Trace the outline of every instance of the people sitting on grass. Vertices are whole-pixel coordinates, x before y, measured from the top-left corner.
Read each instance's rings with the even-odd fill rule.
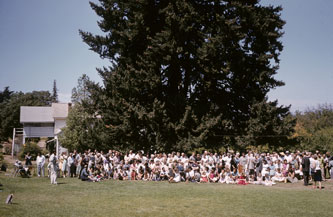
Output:
[[[88,165],[84,165],[84,166],[81,172],[80,178],[82,181],[86,181],[90,182],[93,181],[92,175],[87,171],[89,171],[88,169]]]
[[[23,166],[21,161],[17,160],[16,159],[14,166],[15,167],[14,170],[13,176],[15,176],[19,175],[23,178],[29,178],[30,176],[30,174],[29,167],[25,166]]]
[[[272,181],[277,182],[282,182],[282,183],[286,181],[286,177],[284,177],[280,170],[280,169],[279,167],[272,178]]]
[[[333,160],[328,152],[320,162],[318,155],[306,155],[309,153],[302,153],[298,151],[293,153],[286,152],[258,153],[250,151],[247,153],[236,153],[230,152],[218,154],[205,151],[201,154],[195,153],[191,153],[188,157],[185,153],[173,152],[168,154],[164,153],[145,153],[142,151],[135,152],[131,151],[123,155],[120,151],[111,150],[106,153],[88,150],[83,153],[74,152],[66,154],[62,154],[58,162],[58,168],[61,168],[62,172],[61,176],[68,177],[79,176],[82,180],[95,182],[110,179],[123,181],[127,180],[160,181],[164,181],[168,180],[171,183],[185,182],[208,183],[220,183],[246,185],[247,184],[258,184],[267,186],[271,186],[277,183],[295,183],[303,178],[303,160],[304,156],[310,157],[313,179],[320,186],[323,175],[329,178],[332,171],[333,164]],[[326,166],[326,171],[321,168]]]

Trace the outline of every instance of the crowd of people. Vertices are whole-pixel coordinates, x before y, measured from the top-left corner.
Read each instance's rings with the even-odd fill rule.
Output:
[[[181,152],[145,154],[142,150],[135,153],[133,151],[123,154],[113,149],[106,153],[88,150],[83,153],[74,152],[69,154],[63,153],[57,158],[54,153],[49,158],[48,168],[52,183],[56,184],[56,177],[77,177],[84,181],[96,182],[107,179],[122,180],[165,181],[172,183],[183,182],[212,183],[241,184],[243,185],[252,184],[271,186],[279,182],[285,183],[289,182],[293,184],[303,179],[304,185],[308,185],[310,180],[314,181],[314,188],[318,187],[322,189],[321,182],[324,180],[333,178],[333,157],[328,153],[319,153],[301,152],[289,153],[289,151],[277,153],[258,153],[250,151],[246,153],[228,152],[219,154],[205,151],[201,154],[197,153],[193,153],[189,156]],[[44,176],[43,167],[46,157],[38,155],[37,160],[38,176]]]

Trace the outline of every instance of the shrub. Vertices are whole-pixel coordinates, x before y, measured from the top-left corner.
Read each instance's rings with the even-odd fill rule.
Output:
[[[3,159],[4,159],[3,154],[0,150],[0,163],[2,163]]]
[[[22,160],[26,159],[25,158],[25,156],[29,151],[31,156],[32,156],[32,160],[36,160],[37,155],[42,152],[41,148],[37,145],[38,144],[34,142],[30,142],[26,144],[20,152],[19,154],[19,158]]]
[[[5,150],[4,154],[9,155],[10,155],[12,150],[11,151],[11,147],[5,146],[4,149]]]

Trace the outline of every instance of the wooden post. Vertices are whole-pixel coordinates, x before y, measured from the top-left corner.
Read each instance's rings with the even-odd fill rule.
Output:
[[[59,145],[58,136],[55,136],[56,144],[56,155],[58,159],[59,157]]]
[[[12,146],[12,154],[11,152],[12,158],[14,158],[14,154],[15,142],[15,128],[13,128],[13,133]]]

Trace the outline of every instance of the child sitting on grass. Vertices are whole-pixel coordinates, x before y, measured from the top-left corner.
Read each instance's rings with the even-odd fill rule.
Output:
[[[207,183],[208,182],[208,178],[206,172],[204,171],[201,176],[200,181],[200,183]]]

